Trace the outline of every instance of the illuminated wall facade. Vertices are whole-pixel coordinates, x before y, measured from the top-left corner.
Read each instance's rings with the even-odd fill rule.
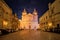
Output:
[[[22,17],[21,24],[21,28],[26,29],[36,29],[38,25],[38,17],[37,12],[34,8],[34,12],[31,14],[32,13],[27,13],[27,12],[24,8],[24,11],[22,13]]]
[[[9,7],[4,1],[5,0],[0,0],[0,27],[5,29],[5,28],[9,29],[7,28],[11,28],[12,15],[12,9],[10,8]]]
[[[53,28],[53,29],[57,27],[59,27],[60,29],[60,0],[55,0],[52,4],[50,3],[48,4],[49,10],[48,10],[41,16],[39,20],[40,21],[39,25],[40,23],[40,28],[43,30],[49,29],[48,30],[51,28]]]

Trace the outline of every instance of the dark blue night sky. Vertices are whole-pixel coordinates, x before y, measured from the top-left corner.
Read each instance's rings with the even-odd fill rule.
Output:
[[[27,12],[31,12],[32,13],[34,8],[36,8],[36,9],[38,12],[39,17],[46,11],[48,10],[48,3],[51,2],[51,3],[55,0],[5,0],[5,1],[8,5],[9,6],[12,8],[13,12],[14,13],[12,14],[17,13],[19,19],[20,17],[21,19],[21,13],[25,7],[26,11],[27,9]]]

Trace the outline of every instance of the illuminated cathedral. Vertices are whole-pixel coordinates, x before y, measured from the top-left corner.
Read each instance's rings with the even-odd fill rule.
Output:
[[[36,9],[34,9],[33,13],[27,13],[26,9],[24,9],[22,13],[22,18],[20,24],[21,29],[37,29],[38,25],[38,17]]]

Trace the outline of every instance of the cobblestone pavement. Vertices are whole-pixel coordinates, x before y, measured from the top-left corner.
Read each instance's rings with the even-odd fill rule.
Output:
[[[0,40],[60,40],[60,34],[52,33],[47,32],[43,32],[35,30],[24,30],[20,31],[8,34],[9,35],[0,36]]]

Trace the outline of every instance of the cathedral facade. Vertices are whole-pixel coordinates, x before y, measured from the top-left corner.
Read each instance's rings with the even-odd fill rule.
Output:
[[[26,13],[28,12],[24,9],[22,13],[22,19],[20,23],[21,24],[20,27],[24,29],[37,29],[38,25],[38,17],[36,9],[34,9],[33,13]]]

